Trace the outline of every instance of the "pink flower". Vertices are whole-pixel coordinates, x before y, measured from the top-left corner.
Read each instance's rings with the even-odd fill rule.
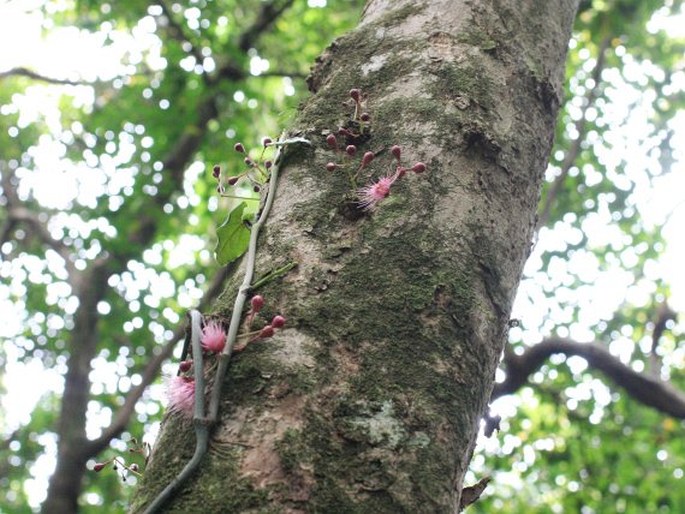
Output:
[[[169,410],[173,412],[179,412],[188,417],[192,417],[194,405],[195,387],[195,380],[189,377],[179,376],[172,376],[167,382],[167,396],[169,403]]]
[[[378,204],[390,194],[390,189],[398,176],[396,173],[395,175],[383,177],[376,182],[366,186],[358,190],[359,204],[362,208],[369,211],[375,209]]]
[[[206,324],[202,332],[201,345],[204,350],[216,353],[218,353],[222,351],[225,345],[226,339],[226,335],[218,322],[211,322]]]

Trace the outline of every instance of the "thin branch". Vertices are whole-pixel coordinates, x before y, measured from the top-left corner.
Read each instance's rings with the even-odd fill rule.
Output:
[[[177,22],[165,1],[158,0],[158,4],[160,5],[163,14],[168,22],[168,32],[171,37],[182,43],[187,43],[190,47],[190,52],[198,63],[201,64],[203,60],[203,56],[191,39],[186,33],[183,26]]]
[[[652,344],[650,350],[648,371],[653,376],[658,376],[661,365],[661,362],[656,350],[657,350],[660,339],[667,327],[668,321],[675,321],[677,317],[677,313],[670,308],[665,300],[659,306],[657,310],[657,317],[654,323],[654,328],[652,332]]]
[[[617,385],[623,388],[633,399],[664,413],[680,419],[685,419],[685,394],[668,383],[645,373],[637,372],[612,355],[605,346],[598,342],[580,343],[566,338],[552,337],[524,351],[522,355],[509,354],[505,359],[506,371],[506,378],[504,382],[496,384],[492,394],[492,399],[514,392],[527,383],[529,376],[539,369],[542,364],[552,355],[559,354],[580,356],[586,360],[591,368],[601,371]]]
[[[294,3],[294,0],[284,0],[279,7],[277,0],[263,4],[260,11],[251,27],[242,34],[239,40],[238,48],[245,52],[254,46],[256,41],[262,33],[269,29],[274,22]]]
[[[24,67],[16,67],[0,73],[0,80],[6,78],[14,76],[21,76],[48,83],[58,85],[93,85],[90,82],[56,78],[55,77],[51,77],[35,72]]]
[[[6,200],[6,206],[7,220],[2,230],[2,239],[0,239],[0,244],[9,238],[13,230],[21,223],[29,225],[31,234],[38,237],[41,242],[56,252],[64,260],[66,269],[73,287],[78,273],[71,259],[72,249],[61,240],[52,236],[48,230],[44,221],[41,221],[37,213],[22,205],[23,203],[16,193],[15,187],[12,181],[12,174],[3,170],[1,180],[3,194]]]
[[[581,150],[581,145],[585,138],[588,127],[585,117],[589,108],[593,107],[596,100],[599,95],[601,80],[601,73],[604,69],[607,53],[611,39],[610,37],[605,37],[600,44],[597,61],[592,74],[592,78],[594,82],[594,87],[588,91],[581,115],[575,124],[575,129],[578,135],[569,148],[561,165],[561,172],[554,180],[548,190],[538,217],[537,227],[539,228],[547,225],[551,213],[551,209],[563,187],[566,178],[571,168],[574,164]]]
[[[305,79],[308,75],[308,73],[296,72],[292,72],[281,70],[275,70],[271,71],[266,71],[261,73],[257,75],[252,75],[252,77],[287,77],[301,79]]]
[[[190,461],[188,461],[182,470],[153,501],[145,510],[145,514],[159,512],[178,489],[194,472],[206,453],[209,443],[209,428],[206,422],[205,411],[205,392],[203,359],[201,341],[201,332],[202,316],[198,310],[191,310],[189,314],[192,351],[194,368],[195,389],[193,422],[196,436],[196,444],[194,453]]]

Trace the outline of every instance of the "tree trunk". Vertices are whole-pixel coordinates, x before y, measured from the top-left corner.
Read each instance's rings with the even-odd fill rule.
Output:
[[[479,425],[493,387],[494,375],[505,341],[511,304],[531,243],[541,182],[552,142],[555,117],[560,100],[565,55],[577,2],[414,0],[370,0],[357,29],[334,43],[318,61],[309,84],[316,93],[302,110],[295,127],[314,143],[314,149],[296,152],[285,163],[273,211],[259,243],[257,277],[294,260],[298,267],[259,291],[266,299],[265,314],[282,313],[290,321],[274,338],[253,345],[233,359],[226,381],[220,420],[201,468],[170,503],[166,512],[456,512]],[[371,137],[359,148],[379,155],[359,177],[380,177],[396,170],[389,148],[400,144],[405,167],[422,160],[428,167],[426,173],[402,177],[373,214],[356,209],[348,176],[340,170],[326,171],[326,162],[338,158],[326,146],[324,134],[342,125],[352,108],[343,104],[351,88],[362,88],[371,118]],[[141,511],[193,455],[194,437],[191,423],[174,413],[167,417],[153,456],[133,504],[133,512]],[[240,276],[238,270],[214,312],[229,317]]]

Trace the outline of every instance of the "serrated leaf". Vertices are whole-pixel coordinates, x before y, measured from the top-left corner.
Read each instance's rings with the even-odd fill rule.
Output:
[[[217,235],[218,239],[215,251],[215,255],[217,262],[221,265],[225,265],[233,261],[242,255],[246,250],[248,246],[251,231],[247,229],[244,223],[243,211],[244,211],[247,203],[243,202],[231,211],[226,219],[217,229]]]

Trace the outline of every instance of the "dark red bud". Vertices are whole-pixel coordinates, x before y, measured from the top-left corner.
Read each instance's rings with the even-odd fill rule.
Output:
[[[254,187],[253,185],[253,191],[255,192],[259,192],[261,191],[261,187],[259,185],[255,185]]]
[[[406,174],[407,170],[408,169],[400,166],[398,166],[396,170],[398,178],[401,178]]]
[[[345,150],[348,155],[353,156],[356,154],[357,148],[355,145],[348,145]]]
[[[370,114],[366,112],[365,112],[360,115],[360,119],[362,122],[366,122],[370,121]]]
[[[365,152],[362,158],[361,167],[365,167],[366,166],[371,162],[372,162],[375,156],[373,152],[369,151]]]
[[[392,146],[391,151],[392,155],[399,161],[401,156],[401,147],[397,145],[393,145],[395,146]]]
[[[232,186],[236,184],[240,178],[240,176],[233,176],[228,178],[227,183]]]
[[[216,165],[213,167],[212,174],[214,178],[219,178],[221,171],[221,169],[219,165]]]
[[[264,305],[264,299],[261,295],[257,295],[251,298],[251,305],[253,312],[257,313],[261,310]]]
[[[340,127],[338,130],[338,134],[344,136],[350,136],[351,134],[351,132],[347,129],[343,127]]]
[[[190,360],[186,360],[182,361],[179,365],[179,368],[182,373],[189,371],[192,365],[192,360],[188,359]]]
[[[335,163],[331,162],[330,162],[326,164],[326,169],[331,172],[335,170],[337,166]]]
[[[333,149],[337,149],[337,140],[334,134],[330,134],[326,137],[326,141],[329,146]]]
[[[271,322],[271,326],[278,329],[282,328],[285,324],[286,320],[283,316],[279,315],[275,315],[277,316],[274,316]]]
[[[270,325],[266,325],[268,326],[263,327],[260,332],[259,335],[260,338],[268,338],[273,336],[274,334],[274,328]]]
[[[356,102],[360,102],[361,92],[359,89],[355,88],[353,90],[352,88],[349,92],[350,97]]]
[[[98,472],[105,468],[107,464],[108,463],[96,463],[93,468],[93,471]]]
[[[224,187],[220,184],[216,187],[216,191],[221,194],[223,194],[225,190],[224,191]]]
[[[264,165],[266,169],[270,169],[272,167],[273,163],[272,161],[268,160],[264,162]]]
[[[272,139],[268,137],[265,137],[262,142],[263,142],[263,146],[265,147],[269,146],[272,142]]]
[[[134,463],[130,465],[130,470],[134,472],[137,472],[139,470],[139,466],[135,463]]]
[[[236,143],[234,146],[234,150],[240,153],[245,153],[245,149],[242,143]]]
[[[254,165],[254,163],[251,158],[247,157],[244,160],[245,164],[249,166],[249,167],[253,167]]]
[[[421,162],[417,162],[411,169],[416,173],[422,173],[426,170],[426,166],[425,164]]]

